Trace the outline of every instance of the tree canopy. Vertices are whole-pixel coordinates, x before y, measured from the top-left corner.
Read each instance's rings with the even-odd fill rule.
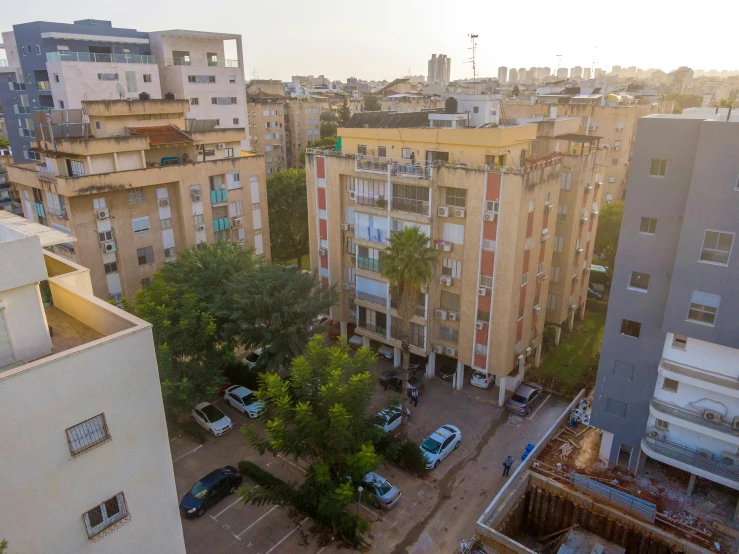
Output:
[[[343,127],[347,124],[352,115],[350,106],[346,97],[344,97],[342,103],[337,112],[339,126]]]
[[[364,111],[366,112],[381,111],[382,109],[380,102],[377,95],[370,93],[366,93],[364,97]]]
[[[4,138],[5,137],[0,137],[0,148],[7,148],[9,147],[9,143],[8,139]],[[0,544],[1,546],[1,542]]]
[[[616,256],[624,207],[624,202],[621,201],[603,205],[600,209],[598,227],[595,239],[594,248],[603,258],[608,269],[609,275],[612,275]]]
[[[320,128],[321,138],[334,137],[337,135],[338,119],[336,114],[329,110],[324,110],[320,116]]]
[[[308,217],[306,183],[306,174],[304,169],[291,169],[277,172],[267,179],[267,188],[271,237],[271,253],[274,261],[284,263],[296,258],[298,267],[302,269],[302,258],[309,250]]]

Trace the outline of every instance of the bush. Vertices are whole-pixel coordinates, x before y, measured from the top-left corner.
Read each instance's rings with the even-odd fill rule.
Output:
[[[251,479],[261,486],[280,486],[285,484],[284,482],[269,472],[261,468],[252,462],[248,461],[238,461],[238,468],[241,474]]]
[[[375,446],[378,452],[388,461],[404,470],[414,474],[424,473],[426,467],[426,460],[417,444],[410,440],[404,442],[388,433],[384,433],[379,441]]]

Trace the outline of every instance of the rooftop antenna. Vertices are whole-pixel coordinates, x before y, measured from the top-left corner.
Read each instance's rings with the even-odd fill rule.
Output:
[[[257,76],[257,73],[255,68],[252,72],[252,79],[256,80]]]
[[[557,70],[561,69],[560,68],[560,66],[562,55],[556,55],[557,59]]]
[[[594,81],[595,77],[595,73],[596,55],[596,46],[594,46],[593,55],[593,57],[591,69],[591,77]]]
[[[468,34],[471,41],[471,46],[470,50],[472,51],[472,57],[467,61],[472,63],[473,71],[473,93],[477,94],[476,71],[476,40],[479,35],[475,34]]]

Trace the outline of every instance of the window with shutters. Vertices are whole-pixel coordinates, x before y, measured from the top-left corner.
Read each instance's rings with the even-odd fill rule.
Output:
[[[450,258],[442,258],[442,274],[457,279],[461,278],[462,261],[454,260]]]
[[[77,456],[111,439],[107,425],[104,413],[98,415],[74,426],[66,429],[66,433],[69,447],[72,456]]]
[[[568,211],[568,206],[564,204],[560,204],[558,208],[557,219],[558,222],[565,222],[567,221]]]
[[[464,243],[464,231],[465,229],[464,225],[457,224],[451,223],[444,223],[443,232],[443,240],[446,242],[450,242],[454,244],[463,245]]]
[[[172,227],[172,222],[171,218],[167,218],[165,219],[161,219],[160,221],[160,225],[163,230],[168,229]]]
[[[145,192],[143,188],[137,188],[129,191],[128,194],[128,203],[131,205],[145,202],[146,198],[145,197]]]
[[[237,217],[243,215],[244,211],[243,204],[243,200],[238,201],[229,203],[229,215],[232,217]]]
[[[562,236],[556,236],[555,234],[554,241],[554,251],[560,254],[563,250],[564,244],[564,237]]]
[[[461,308],[461,298],[459,294],[457,294],[445,291],[441,291],[440,300],[440,305],[442,308],[456,312],[459,312]]]
[[[133,233],[136,235],[146,233],[150,231],[149,216],[142,216],[144,217],[132,218],[131,223],[132,221]]]
[[[111,263],[105,263],[104,265],[104,269],[106,274],[117,273],[117,262],[113,262]]]
[[[547,298],[547,309],[550,310],[555,310],[556,308],[557,300],[557,296],[554,294],[549,294]]]
[[[553,282],[559,282],[560,276],[560,267],[558,266],[552,266],[550,270],[550,280]]]

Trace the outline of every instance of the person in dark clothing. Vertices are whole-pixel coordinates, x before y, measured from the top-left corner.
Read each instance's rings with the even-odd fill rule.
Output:
[[[508,476],[509,474],[510,468],[512,467],[514,460],[509,454],[504,460],[503,464],[504,468],[503,472],[503,476]]]

